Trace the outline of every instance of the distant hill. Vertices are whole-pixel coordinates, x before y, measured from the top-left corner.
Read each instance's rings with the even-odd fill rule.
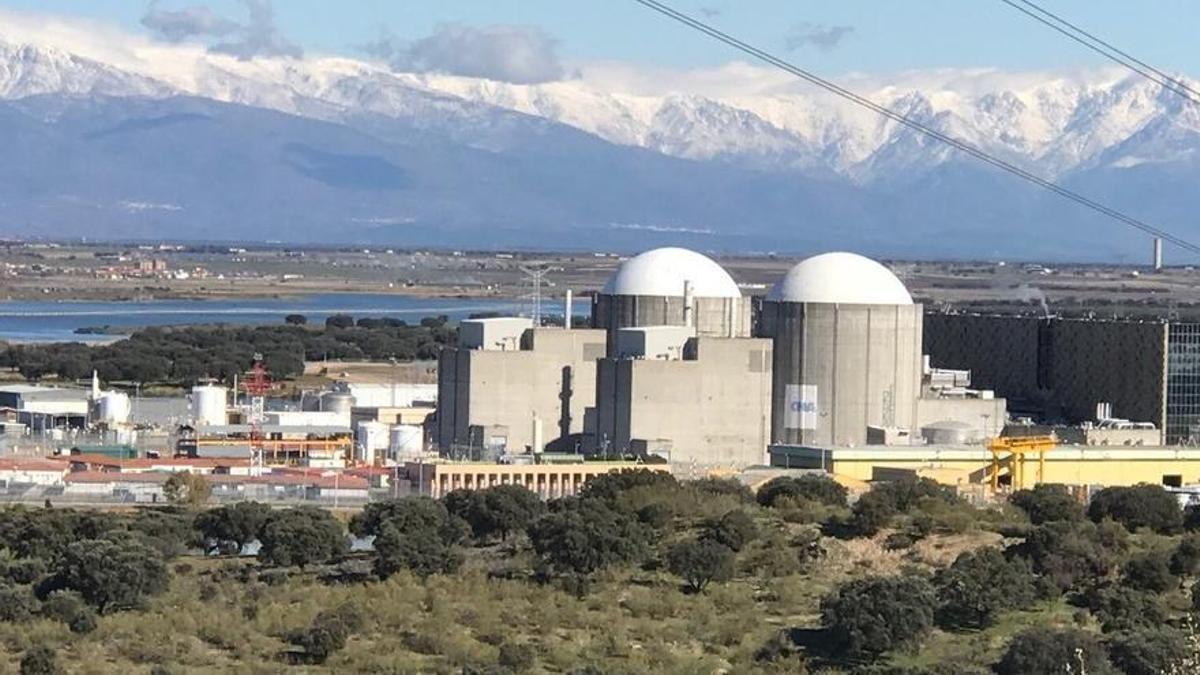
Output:
[[[808,93],[783,93],[727,100],[696,95],[631,98],[597,90],[584,79],[544,85],[509,85],[456,78],[389,73],[381,67],[342,59],[273,62],[272,67],[208,58],[185,78],[173,72],[133,72],[54,49],[0,45],[0,235],[110,238],[229,239],[451,246],[631,249],[668,242],[712,250],[798,252],[838,248],[904,257],[1004,257],[1144,260],[1150,255],[1146,237],[975,163],[914,134]],[[948,97],[945,84],[933,83],[928,92],[892,88],[878,96],[931,124],[1184,236],[1200,239],[1197,191],[1200,116],[1195,109],[1145,83],[1111,76],[1029,83],[1005,90],[982,74],[971,92]]]

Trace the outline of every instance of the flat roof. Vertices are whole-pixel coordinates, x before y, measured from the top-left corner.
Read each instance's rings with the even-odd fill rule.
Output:
[[[798,456],[818,457],[823,453],[835,460],[848,461],[928,461],[932,460],[953,461],[991,461],[992,452],[979,445],[874,446],[842,447],[821,447],[784,444],[773,444],[769,446],[769,452],[781,452]],[[1200,461],[1200,448],[1179,446],[1094,446],[1060,445],[1045,452],[1046,461],[1150,461],[1179,460]]]

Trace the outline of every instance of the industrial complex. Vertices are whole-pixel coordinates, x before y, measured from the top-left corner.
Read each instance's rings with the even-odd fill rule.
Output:
[[[354,500],[411,492],[430,494],[509,483],[527,486],[548,498],[573,494],[594,475],[645,466],[686,476],[735,475],[759,477],[787,471],[826,471],[859,481],[919,474],[957,485],[1003,490],[1041,480],[1088,486],[1152,481],[1183,492],[1200,479],[1200,324],[927,311],[888,267],[857,254],[833,251],[803,259],[768,286],[739,283],[715,261],[695,251],[662,247],[627,259],[591,297],[591,320],[573,326],[569,296],[563,326],[546,325],[539,317],[491,316],[460,321],[456,343],[440,351],[435,382],[359,381],[345,372],[329,387],[287,399],[276,396],[260,363],[236,384],[199,382],[185,399],[146,399],[99,386],[76,389],[20,384],[0,387],[0,440],[42,439],[41,452],[12,456],[0,469],[8,485],[40,484],[47,496],[121,494],[136,500],[158,500],[167,474],[184,470],[212,477],[216,496]]]

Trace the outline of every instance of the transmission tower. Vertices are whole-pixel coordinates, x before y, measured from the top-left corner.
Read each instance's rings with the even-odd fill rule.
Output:
[[[522,297],[530,303],[530,315],[535,327],[541,326],[542,312],[543,285],[547,284],[546,276],[550,270],[546,267],[536,266],[521,266],[521,270],[526,276],[525,282],[530,285],[530,291]]]
[[[262,475],[264,468],[264,453],[265,449],[263,427],[265,404],[265,395],[271,388],[270,377],[263,363],[263,356],[259,353],[255,353],[253,357],[254,361],[253,367],[243,383],[243,388],[250,397],[249,418],[250,427],[251,467],[251,475]]]

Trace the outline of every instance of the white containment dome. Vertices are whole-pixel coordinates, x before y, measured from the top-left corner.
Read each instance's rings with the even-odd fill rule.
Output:
[[[913,300],[903,283],[882,264],[858,254],[843,252],[830,252],[808,258],[795,265],[772,289],[765,299],[772,302],[874,305],[913,305]]]
[[[735,281],[718,263],[699,253],[686,249],[674,247],[665,247],[647,251],[627,260],[607,282],[602,292],[607,295],[628,296],[683,296],[685,283],[691,285],[692,296],[710,298],[740,298],[741,293]]]

